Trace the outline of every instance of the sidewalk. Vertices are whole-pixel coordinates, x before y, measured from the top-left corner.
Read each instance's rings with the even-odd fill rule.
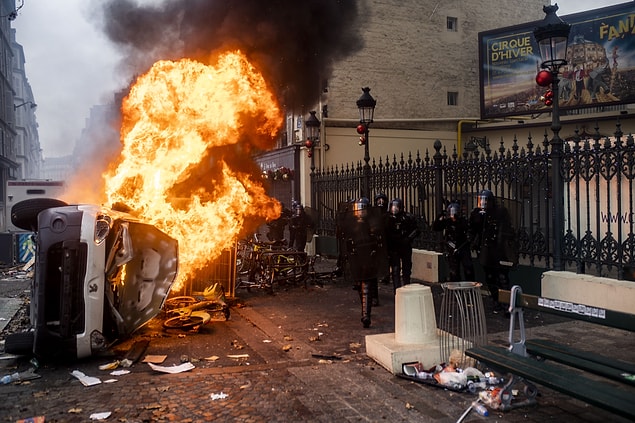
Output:
[[[43,365],[38,372],[42,377],[24,384],[0,385],[0,422],[41,415],[49,422],[86,422],[92,413],[111,411],[108,421],[127,422],[199,422],[220,421],[243,422],[344,422],[353,421],[456,422],[475,397],[411,382],[394,376],[365,355],[364,338],[369,334],[394,332],[394,299],[391,285],[380,285],[380,307],[373,308],[371,328],[363,329],[360,321],[361,313],[357,292],[340,278],[323,286],[293,287],[271,295],[258,290],[239,292],[229,321],[209,323],[196,334],[162,330],[160,318],[154,320],[116,350],[122,354],[137,341],[150,341],[146,354],[166,354],[165,367],[188,360],[196,367],[185,373],[165,374],[152,371],[146,363],[136,363],[127,375],[116,377],[98,369],[99,365],[112,361],[113,357],[95,358],[78,363]],[[471,412],[463,422],[494,421],[516,422],[573,421],[585,422],[624,421],[617,416],[542,387],[537,406],[513,410],[505,413],[492,411],[488,418]],[[597,328],[579,321],[554,321],[526,312],[527,327],[530,334],[565,339],[575,346],[612,354],[617,358],[632,360],[635,340],[621,331]],[[488,332],[491,342],[507,342],[507,319],[488,312]],[[105,381],[112,378],[119,381],[86,387],[69,373],[76,369]],[[440,287],[435,285],[435,302],[440,301]],[[19,370],[27,370],[28,360],[21,360]],[[341,359],[326,359],[319,356],[336,356]]]

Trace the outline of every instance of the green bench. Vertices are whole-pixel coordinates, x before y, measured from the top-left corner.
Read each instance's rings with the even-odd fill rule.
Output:
[[[511,291],[501,291],[499,300],[510,304],[510,319],[509,346],[484,345],[470,348],[464,353],[497,371],[508,374],[505,384],[501,390],[501,409],[505,411],[517,407],[535,403],[538,390],[534,383],[547,387],[624,417],[635,419],[635,363],[609,358],[596,353],[580,350],[545,339],[526,340],[523,316],[523,308],[541,311],[631,331],[635,330],[635,316],[627,314],[523,294],[520,287],[514,286]],[[520,382],[524,384],[525,401],[513,403],[512,387]],[[514,339],[517,324],[520,339]]]

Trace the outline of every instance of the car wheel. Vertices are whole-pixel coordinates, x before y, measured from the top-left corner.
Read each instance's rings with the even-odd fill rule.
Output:
[[[7,335],[5,339],[5,353],[20,355],[26,355],[33,354],[34,336],[34,332],[23,332],[19,333],[15,333]]]
[[[21,229],[34,232],[37,232],[37,218],[39,213],[50,208],[67,206],[68,204],[61,200],[52,198],[35,198],[18,202],[11,208],[11,221],[13,225]]]

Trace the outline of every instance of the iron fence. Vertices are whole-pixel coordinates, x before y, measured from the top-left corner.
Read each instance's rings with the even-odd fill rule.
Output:
[[[450,200],[459,200],[466,216],[476,205],[476,196],[483,189],[490,189],[513,217],[519,246],[519,264],[548,269],[553,268],[554,258],[562,261],[562,269],[612,278],[633,280],[635,265],[635,217],[634,213],[635,145],[632,134],[624,137],[618,120],[614,136],[601,136],[597,126],[593,135],[575,133],[574,137],[564,140],[563,148],[555,156],[547,132],[537,145],[529,135],[523,147],[515,137],[508,148],[501,139],[499,147],[470,141],[459,156],[454,146],[450,151],[437,140],[434,144],[434,152],[400,154],[372,161],[369,183],[371,197],[381,192],[391,198],[402,198],[407,210],[417,217],[422,233],[415,243],[416,248],[437,251],[443,251],[441,235],[431,230],[431,223]],[[365,176],[362,161],[317,170],[311,174],[313,207],[318,213],[317,234],[321,236],[335,236],[336,213],[340,204],[358,196]],[[561,252],[554,252],[554,223],[558,218],[564,230],[560,235]],[[561,190],[553,190],[553,165],[560,167]],[[561,201],[554,201],[553,192],[563,192]]]

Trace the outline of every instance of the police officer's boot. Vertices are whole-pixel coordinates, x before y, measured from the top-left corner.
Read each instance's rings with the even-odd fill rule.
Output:
[[[374,279],[371,283],[371,287],[372,293],[371,291],[372,302],[372,306],[378,306],[380,305],[379,300],[378,279]]]
[[[371,321],[371,296],[370,283],[365,281],[361,283],[361,295],[362,315],[361,320],[364,328],[370,327]]]

